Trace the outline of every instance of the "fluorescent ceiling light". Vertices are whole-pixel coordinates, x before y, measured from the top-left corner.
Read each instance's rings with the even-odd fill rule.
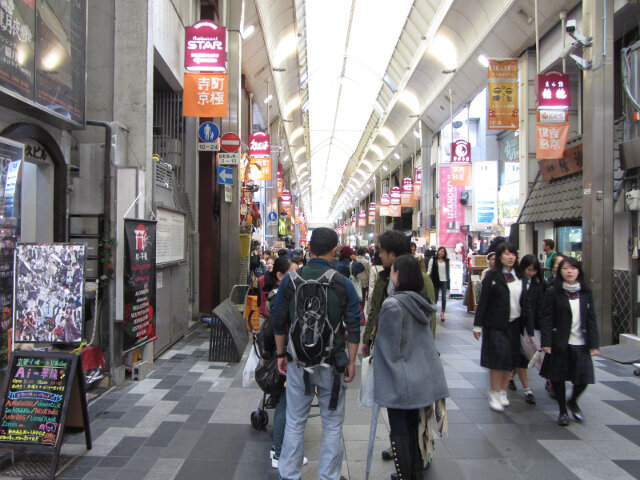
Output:
[[[486,68],[490,67],[489,66],[489,61],[487,57],[483,54],[480,54],[477,59],[480,64]]]
[[[396,143],[396,139],[394,134],[387,126],[383,126],[379,131],[379,135],[383,136],[388,142],[388,145],[395,145]]]
[[[446,69],[451,70],[458,67],[457,51],[455,46],[450,39],[446,37],[443,33],[438,33],[433,40],[429,48],[429,53],[438,59]]]
[[[387,172],[389,170],[386,164],[384,164],[383,167],[382,167],[385,172]]]
[[[248,25],[250,26],[245,27],[241,34],[241,35],[244,41],[245,40],[251,36],[254,32],[255,31],[255,27],[252,25]]]
[[[271,93],[269,96],[265,98],[264,103],[265,104],[266,104],[270,101],[272,100],[273,96]]]
[[[413,131],[414,136],[419,139],[420,138],[420,134],[418,130],[417,129]]]
[[[420,111],[420,102],[417,96],[409,89],[405,89],[400,96],[398,100],[409,109],[412,115],[417,115]]]
[[[280,41],[277,47],[275,52],[273,64],[277,66],[284,65],[286,60],[291,56],[295,54],[297,50],[297,38],[294,32],[290,32],[289,34]]]
[[[400,155],[396,152],[394,152],[394,158],[399,159],[400,159]]]

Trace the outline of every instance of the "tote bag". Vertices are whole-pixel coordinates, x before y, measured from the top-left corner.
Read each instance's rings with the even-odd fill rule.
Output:
[[[359,395],[359,401],[361,406],[371,408],[375,406],[374,395],[374,376],[373,355],[362,359],[361,376],[361,383]]]

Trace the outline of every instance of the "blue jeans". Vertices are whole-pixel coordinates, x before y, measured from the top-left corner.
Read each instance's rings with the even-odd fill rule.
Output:
[[[440,285],[434,285],[435,292],[435,296],[436,303],[437,305],[438,299],[441,293],[441,301],[442,299],[441,308],[441,312],[444,313],[446,309],[446,297],[448,289],[448,282],[441,282]]]
[[[339,480],[342,468],[343,452],[343,443],[342,432],[345,410],[345,393],[346,387],[343,382],[340,391],[336,410],[329,410],[329,405],[335,372],[334,367],[316,367],[310,375],[310,382],[312,386],[316,386],[322,424],[322,440],[318,471],[318,480]],[[305,395],[305,389],[303,375],[304,369],[290,361],[287,372],[287,386],[286,391],[287,399],[285,435],[279,462],[279,473],[282,480],[300,480],[304,453],[304,431],[314,395]]]
[[[286,408],[287,404],[286,399],[286,390],[279,395],[279,399],[274,411],[273,426],[273,437],[272,448],[275,453],[275,457],[279,458],[281,453],[286,423]]]

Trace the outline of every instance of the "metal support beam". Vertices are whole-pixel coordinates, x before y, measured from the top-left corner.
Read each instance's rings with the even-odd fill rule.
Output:
[[[583,96],[584,117],[583,216],[583,264],[586,278],[594,293],[594,301],[602,346],[612,343],[611,300],[611,290],[613,282],[613,171],[614,137],[613,110],[614,99],[613,56],[613,22],[614,16],[612,0],[583,0],[583,22],[584,34],[593,37],[593,46],[584,50],[585,58],[591,61],[592,69],[583,72],[584,91]],[[608,52],[607,58],[603,57],[603,52]],[[603,24],[603,15],[606,20]]]
[[[421,155],[420,159],[422,168],[421,199],[420,201],[421,215],[421,224],[420,235],[427,238],[427,242],[429,241],[430,231],[430,214],[432,207],[432,201],[434,193],[431,188],[432,183],[431,172],[431,158],[432,146],[434,134],[425,123],[420,120],[419,126],[420,138],[420,149]]]

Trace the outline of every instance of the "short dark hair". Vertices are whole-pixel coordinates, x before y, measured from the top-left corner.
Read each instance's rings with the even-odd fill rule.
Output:
[[[271,272],[266,271],[265,276],[263,290],[265,292],[269,292],[278,287],[277,273],[280,273],[284,275],[288,272],[292,262],[287,256],[283,256],[277,258],[274,263],[274,266]]]
[[[411,291],[421,293],[424,287],[424,281],[421,268],[417,259],[409,254],[404,254],[397,257],[394,262],[393,267],[398,273],[398,284],[396,287],[396,291]]]
[[[417,246],[415,242],[410,242],[410,247],[416,247],[417,249]]]
[[[543,243],[547,244],[547,246],[553,250],[555,248],[555,244],[554,240],[550,239],[545,239],[544,238]]]
[[[362,247],[359,247],[357,250],[357,255],[360,256],[364,256],[366,253],[366,248]]]
[[[389,231],[382,233],[378,238],[379,247],[390,253],[394,253],[398,257],[404,254],[410,253],[410,249],[408,239],[402,234],[396,231]]]
[[[338,234],[332,229],[324,227],[320,227],[313,230],[311,238],[309,242],[311,252],[316,256],[322,256],[328,253],[338,245]]]
[[[564,280],[560,271],[566,262],[575,268],[578,269],[579,273],[577,279],[581,287],[581,291],[585,292],[589,292],[590,290],[586,282],[584,277],[584,273],[582,267],[582,263],[573,257],[565,256],[558,266],[557,272],[554,281],[554,290],[561,291]]]
[[[278,257],[287,256],[288,256],[288,250],[286,249],[279,249],[277,253]]]

